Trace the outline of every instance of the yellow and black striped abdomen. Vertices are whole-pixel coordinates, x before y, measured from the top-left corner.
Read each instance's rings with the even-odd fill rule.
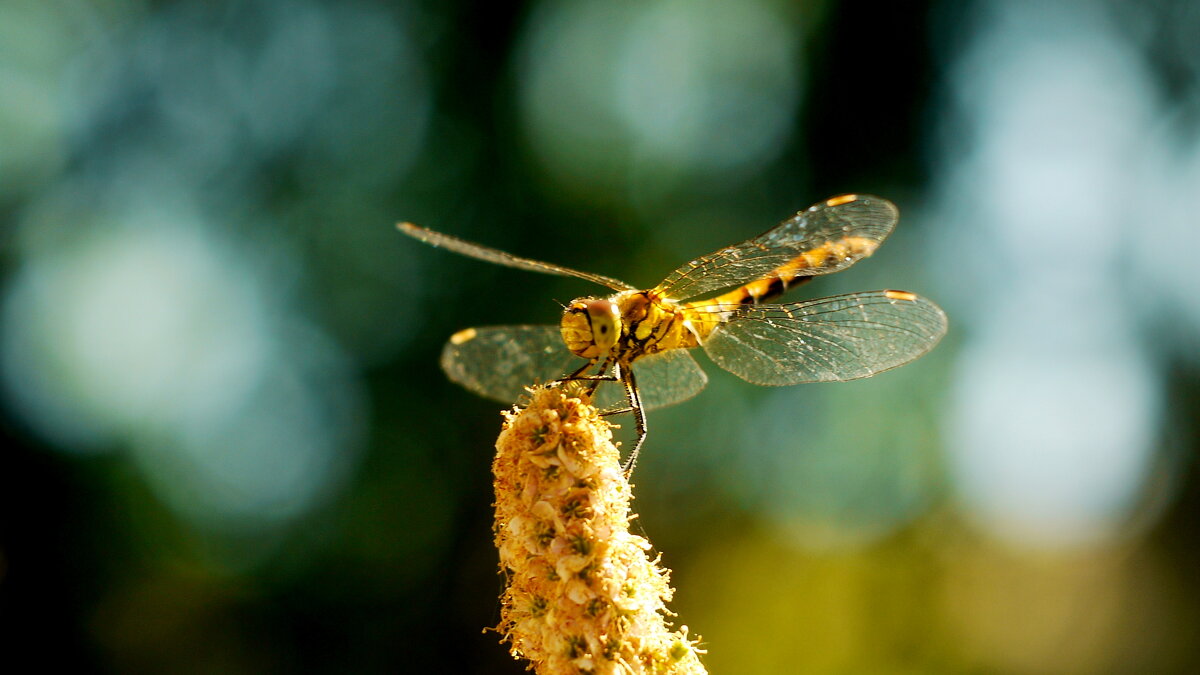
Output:
[[[694,304],[695,306],[757,304],[777,298],[789,289],[808,281],[816,274],[820,274],[821,270],[837,266],[848,258],[859,258],[869,256],[878,245],[878,241],[862,237],[843,237],[806,251],[760,278],[712,299]]]

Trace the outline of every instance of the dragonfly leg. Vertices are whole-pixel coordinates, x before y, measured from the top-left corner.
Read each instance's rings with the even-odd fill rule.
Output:
[[[589,396],[593,395],[600,382],[611,381],[616,381],[620,378],[612,375],[584,375],[583,373],[597,363],[594,361],[589,361],[571,374],[553,381],[552,385],[559,385],[567,382],[578,381],[584,381],[592,383],[587,388],[587,392]],[[598,372],[603,373],[608,367],[612,359],[606,359],[599,367]]]
[[[646,438],[647,430],[644,412],[633,371],[629,368],[618,367],[621,379],[625,386],[630,405],[630,410],[634,415],[637,438],[630,454],[624,465],[624,471],[627,478],[631,475],[636,463],[640,449]]]
[[[630,413],[634,411],[634,408],[630,407],[626,407],[624,408],[614,409],[610,410],[606,410],[598,412],[598,415],[602,417]]]
[[[593,381],[597,382],[608,381],[618,381],[619,378],[613,376],[592,375],[588,376],[572,376],[561,378],[554,381],[557,383],[572,381]]]
[[[581,377],[587,377],[582,375],[587,370],[595,364],[595,361],[587,361],[578,369],[567,376],[556,381],[557,382],[569,381],[577,379]]]

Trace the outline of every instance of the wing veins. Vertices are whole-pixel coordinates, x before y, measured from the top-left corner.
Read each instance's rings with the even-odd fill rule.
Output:
[[[400,231],[428,244],[455,252],[465,256],[521,270],[583,279],[618,291],[635,290],[631,285],[611,277],[578,270],[555,264],[522,257],[497,249],[409,223],[405,222],[396,225]]]
[[[826,297],[798,303],[761,305],[730,304],[705,306],[710,312],[730,308],[726,318],[705,343],[706,349],[717,364],[752,382],[763,384],[791,384],[807,381],[841,381],[866,377],[898,366],[926,353],[945,331],[944,314],[924,297],[913,300],[899,299],[882,290]]]
[[[832,242],[852,236],[864,238],[879,244],[890,234],[898,219],[898,212],[890,201],[868,195],[858,195],[842,201],[825,200],[801,212],[760,235],[693,260],[673,271],[654,290],[673,299],[686,299],[706,292],[734,287],[762,277],[772,270],[808,252]],[[805,268],[794,271],[796,277],[809,277],[831,273],[844,269],[870,254],[870,251],[828,267]]]

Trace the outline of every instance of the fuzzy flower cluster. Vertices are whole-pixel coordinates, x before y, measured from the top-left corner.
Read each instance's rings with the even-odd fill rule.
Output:
[[[704,674],[695,641],[688,638],[686,626],[673,632],[666,620],[671,592],[667,572],[648,556],[650,542],[629,532],[631,490],[621,467],[619,452],[612,442],[610,427],[585,400],[569,396],[560,388],[534,389],[530,406],[508,414],[493,466],[496,497],[495,539],[508,585],[502,599],[502,620],[498,629],[509,643],[514,657],[525,657],[538,674]]]

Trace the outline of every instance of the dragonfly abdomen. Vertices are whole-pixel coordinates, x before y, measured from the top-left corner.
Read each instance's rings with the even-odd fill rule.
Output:
[[[830,241],[801,253],[791,260],[759,278],[702,304],[729,305],[758,304],[775,299],[788,290],[808,281],[826,269],[835,269],[847,260],[869,256],[879,244],[877,240],[854,236]]]

